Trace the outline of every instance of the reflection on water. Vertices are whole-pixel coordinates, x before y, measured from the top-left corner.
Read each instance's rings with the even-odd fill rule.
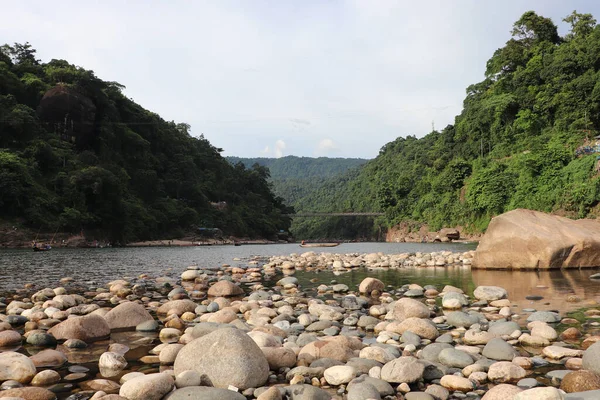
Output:
[[[518,309],[527,308],[534,308],[538,310],[552,310],[569,311],[577,309],[598,300],[600,295],[600,281],[588,279],[591,275],[598,272],[597,270],[583,269],[565,270],[531,271],[472,270],[471,275],[475,286],[486,285],[501,286],[507,290],[510,300],[518,305]],[[544,299],[535,301],[527,300],[525,296],[539,295]]]
[[[62,277],[71,276],[77,281],[92,286],[93,282],[100,284],[122,277],[134,277],[146,272],[152,276],[167,275],[178,277],[187,266],[214,267],[225,263],[233,265],[247,265],[247,260],[254,256],[287,255],[306,251],[293,244],[280,245],[249,245],[239,246],[126,248],[118,249],[54,249],[49,252],[34,252],[28,249],[14,250],[0,249],[0,293],[22,287],[26,283],[35,283],[37,287],[56,287]],[[600,295],[600,281],[589,280],[589,276],[598,271],[591,270],[515,271],[473,270],[467,267],[429,267],[395,270],[375,270],[359,269],[340,275],[327,271],[318,273],[298,271],[296,276],[304,290],[311,290],[322,284],[328,284],[333,280],[347,285],[354,291],[365,276],[373,276],[394,288],[410,283],[437,285],[440,291],[447,284],[461,288],[470,295],[477,285],[491,285],[504,287],[508,291],[510,300],[519,306],[515,311],[525,308],[533,308],[541,310],[574,310],[586,305],[586,301],[597,300]],[[445,250],[460,252],[474,249],[475,245],[453,244],[386,243],[347,243],[335,248],[318,248],[316,252],[339,253],[365,253],[380,252],[390,254],[406,252],[431,252]],[[528,295],[541,295],[545,299],[538,301],[525,300]],[[580,298],[582,302],[566,302],[569,296]]]

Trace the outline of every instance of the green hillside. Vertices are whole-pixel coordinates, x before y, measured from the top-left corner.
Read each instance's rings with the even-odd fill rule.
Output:
[[[401,137],[383,146],[378,157],[365,164],[355,176],[346,176],[310,195],[302,201],[317,210],[384,211],[387,216],[370,225],[367,231],[374,235],[381,227],[386,228],[404,221],[429,224],[433,228],[461,225],[472,231],[484,231],[492,216],[520,207],[557,213],[573,217],[596,217],[600,195],[600,183],[596,160],[596,141],[600,120],[600,27],[590,14],[573,13],[564,19],[572,28],[564,37],[558,35],[556,25],[549,19],[527,11],[513,26],[511,38],[488,59],[485,80],[467,87],[464,108],[453,124],[420,138],[413,136]],[[334,231],[337,220],[322,221],[305,221],[301,231],[304,236],[318,237]],[[352,235],[365,235],[364,226],[357,227]]]
[[[331,178],[341,175],[366,163],[367,159],[351,158],[334,158],[320,157],[316,158],[291,156],[287,156],[279,158],[253,158],[225,157],[233,164],[241,163],[249,168],[256,164],[269,168],[274,193],[286,200],[286,204],[293,206],[299,211],[307,211],[311,209],[304,207],[303,199],[316,189],[324,184]]]
[[[122,241],[176,237],[199,227],[219,228],[226,233],[240,236],[271,237],[281,229],[289,229],[290,219],[281,215],[290,212],[271,191],[266,179],[267,171],[262,168],[246,168],[241,165],[233,166],[220,155],[220,151],[203,138],[191,137],[189,125],[166,121],[156,114],[145,109],[124,95],[120,84],[101,80],[91,71],[54,59],[47,63],[39,62],[30,44],[0,47],[0,220],[13,221],[34,230],[94,233],[94,237]]]

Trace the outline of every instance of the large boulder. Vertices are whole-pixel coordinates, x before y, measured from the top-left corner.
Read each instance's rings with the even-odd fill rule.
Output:
[[[33,362],[26,356],[22,354],[14,352],[4,352],[0,354],[0,382],[8,380],[14,380],[22,383],[26,383],[30,382],[36,373],[36,368]]]
[[[540,269],[593,267],[600,266],[600,223],[589,219],[575,220],[525,209],[517,209],[503,214],[492,219],[484,236],[479,244],[472,264],[472,268],[493,269]]]
[[[49,390],[45,388],[37,387],[23,387],[21,388],[17,388],[6,390],[0,392],[0,398],[12,399],[39,400],[56,400],[57,398],[55,394]]]
[[[160,306],[157,310],[157,314],[175,314],[180,316],[186,312],[194,312],[197,306],[198,305],[191,300],[185,299],[178,300],[173,300],[166,303]]]
[[[174,371],[176,376],[180,373],[187,370],[195,370],[202,375],[206,376],[214,387],[226,388],[230,385],[243,389],[262,386],[267,380],[269,373],[269,364],[264,354],[255,342],[243,331],[236,329],[221,329],[196,339],[184,346],[177,355],[174,365]]]
[[[335,337],[322,337],[318,340],[306,344],[300,351],[298,355],[298,359],[304,359],[310,363],[317,359],[324,358],[328,358],[346,363],[351,358],[356,357],[354,350],[362,350],[363,344],[359,339],[345,336],[337,336]]]
[[[212,285],[208,290],[208,296],[215,297],[223,297],[240,296],[244,294],[243,290],[237,285],[229,281],[225,280],[221,280]]]
[[[77,339],[81,340],[85,342],[90,342],[107,338],[110,334],[110,329],[108,324],[104,318],[98,315],[92,314],[79,317],[71,317],[51,328],[48,332],[58,340]]]
[[[110,310],[104,317],[111,330],[118,330],[135,329],[138,324],[154,319],[149,312],[140,304],[132,302],[125,302]]]
[[[154,373],[136,377],[126,381],[121,387],[119,393],[122,396],[130,400],[159,400],[173,389],[175,383],[173,377],[165,373]]]
[[[596,373],[600,373],[600,342],[596,342],[584,351],[582,359],[582,363],[583,369],[591,371]]]
[[[372,277],[367,277],[360,283],[359,288],[359,292],[369,295],[374,291],[382,292],[385,287],[384,283],[380,280]]]
[[[409,298],[402,298],[397,300],[394,306],[392,314],[393,318],[397,320],[402,321],[408,318],[428,318],[430,315],[430,311],[428,307],[424,304],[417,300]]]
[[[415,382],[422,378],[424,372],[425,366],[414,357],[402,356],[385,364],[381,370],[381,379],[388,382],[397,383],[403,383],[401,382],[411,383]]]

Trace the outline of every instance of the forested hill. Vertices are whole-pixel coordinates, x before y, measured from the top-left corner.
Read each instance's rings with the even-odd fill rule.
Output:
[[[145,109],[124,95],[120,84],[101,80],[91,71],[70,64],[64,60],[38,61],[30,44],[0,47],[0,219],[26,225],[33,230],[75,232],[84,231],[88,236],[116,241],[177,237],[201,227],[220,228],[224,233],[240,236],[271,237],[281,229],[288,230],[290,223],[289,218],[281,216],[289,211],[271,191],[264,168],[246,168],[242,165],[233,166],[220,155],[220,151],[203,138],[191,137],[188,124],[165,121],[158,115]]]
[[[336,158],[320,157],[316,158],[308,157],[286,156],[278,158],[251,158],[227,157],[225,158],[233,164],[240,162],[249,168],[256,164],[269,168],[271,179],[276,180],[299,179],[327,178],[339,175],[351,169],[360,166],[369,160],[357,158]]]
[[[467,87],[463,111],[456,118],[454,124],[419,139],[413,136],[401,137],[383,146],[378,157],[364,165],[356,176],[332,190],[317,193],[306,200],[325,210],[338,207],[361,211],[385,210],[386,218],[380,221],[381,225],[390,226],[406,221],[429,224],[434,228],[457,225],[476,231],[484,230],[492,216],[520,207],[557,213],[574,217],[592,217],[598,215],[600,191],[595,149],[600,121],[600,27],[590,14],[573,13],[564,19],[572,27],[564,37],[559,36],[553,21],[528,11],[514,25],[509,40],[490,57],[483,81]],[[307,234],[318,236],[340,221],[331,220],[324,224],[314,221],[304,223]],[[589,139],[589,146],[578,150]]]
[[[366,163],[367,159],[351,158],[334,158],[320,157],[316,158],[291,156],[286,156],[279,158],[251,158],[225,157],[234,165],[240,162],[249,169],[256,164],[268,168],[274,192],[285,200],[287,204],[295,207],[301,212],[304,208],[303,199],[325,183],[328,179],[339,176]]]

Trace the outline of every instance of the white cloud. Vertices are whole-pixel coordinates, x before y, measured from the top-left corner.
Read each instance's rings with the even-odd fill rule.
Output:
[[[275,144],[274,153],[275,158],[279,158],[283,156],[283,149],[284,151],[286,147],[286,143],[283,140],[279,139],[281,140],[277,140]]]
[[[338,150],[338,149],[333,140],[327,138],[319,141],[315,149],[314,154],[314,155],[319,156],[326,156],[330,154],[332,152]]]
[[[120,82],[126,86],[125,94],[165,119],[190,123],[193,134],[203,133],[213,145],[224,149],[226,155],[246,156],[290,154],[291,147],[297,156],[315,153],[315,144],[325,138],[341,145],[336,155],[347,157],[374,157],[383,145],[399,136],[428,134],[433,120],[437,129],[454,122],[454,116],[460,112],[467,86],[482,80],[486,62],[509,38],[512,25],[524,11],[531,9],[552,19],[565,32],[561,19],[575,9],[600,17],[600,2],[574,0],[567,2],[540,0],[509,0],[500,4],[478,0],[445,1],[367,0],[315,1],[299,2],[259,0],[184,1],[117,1],[87,2],[84,8],[75,0],[59,1],[32,0],[5,2],[0,30],[1,44],[28,41],[37,49],[39,58],[46,62],[53,58],[62,59],[91,70],[104,80]],[[270,143],[267,150],[253,143]],[[272,145],[278,137],[284,146]],[[322,151],[335,151],[325,145]]]
[[[269,155],[271,153],[270,148],[268,145],[261,151],[261,154],[265,155]]]

